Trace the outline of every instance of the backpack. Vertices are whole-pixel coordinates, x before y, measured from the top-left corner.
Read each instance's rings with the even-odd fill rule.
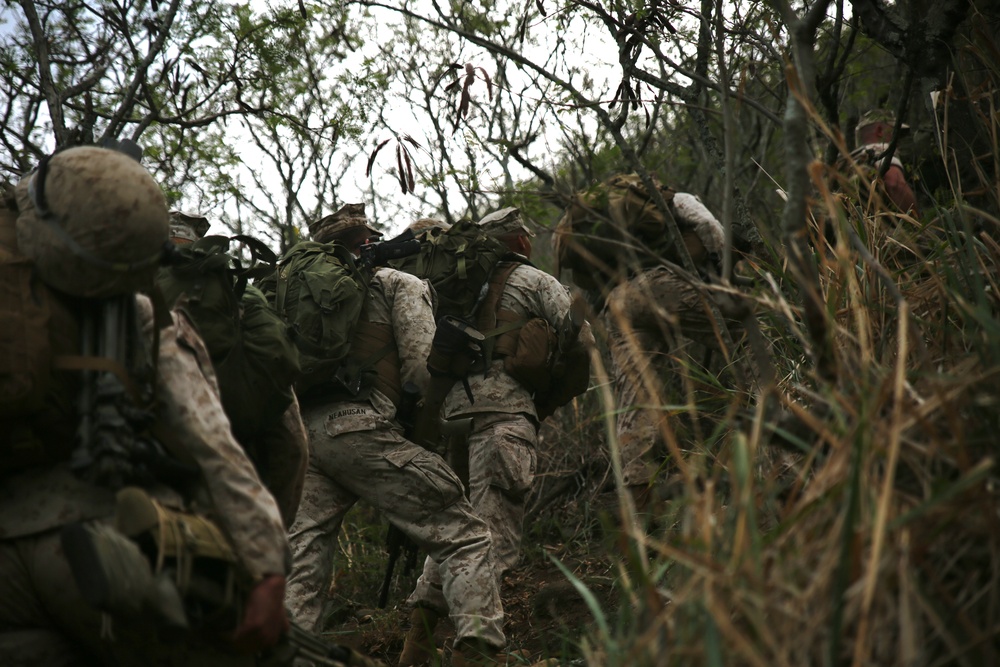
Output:
[[[502,356],[505,372],[522,384],[533,396],[539,421],[543,421],[557,409],[588,389],[590,377],[590,357],[588,349],[579,342],[579,327],[568,342],[567,349],[560,350],[558,333],[545,319],[538,317],[524,317],[516,313],[498,308],[503,289],[518,264],[504,262],[499,266],[490,280],[488,290],[479,309],[477,323],[484,336],[492,337],[492,332],[499,332],[492,344],[486,343],[488,357]],[[583,316],[574,302],[571,318],[582,326]]]
[[[299,354],[302,374],[295,386],[301,395],[333,379],[350,351],[353,336],[367,299],[371,273],[362,269],[348,248],[337,242],[324,243],[305,241],[293,246],[280,260],[275,278],[263,285],[277,312],[288,325]]]
[[[662,259],[681,264],[675,250],[667,240],[667,218],[650,196],[637,174],[619,174],[575,196],[555,230],[554,242],[557,259],[557,276],[561,268],[571,270],[574,282],[583,289],[598,290],[604,285],[613,284],[619,276],[658,265]],[[694,230],[681,217],[673,215],[683,240],[696,264],[703,262],[709,254]],[[660,192],[674,215],[672,189],[657,183]]]
[[[40,279],[34,263],[20,251],[16,237],[15,226],[18,215],[16,204],[6,198],[0,204],[0,474],[17,471],[30,466],[68,459],[74,446],[74,437],[78,420],[76,400],[80,385],[80,373],[61,371],[56,365],[64,356],[79,354],[80,332],[77,314],[67,299],[59,295]]]
[[[0,419],[40,410],[48,387],[52,351],[47,333],[50,319],[51,292],[35,277],[31,260],[19,252],[15,232],[16,210],[3,201],[0,210]]]
[[[390,263],[392,267],[429,281],[436,293],[438,302],[436,316],[440,318],[450,316],[471,322],[477,304],[484,294],[484,288],[497,264],[506,257],[514,256],[502,242],[484,233],[476,223],[464,219],[446,230],[435,228],[423,232],[420,252]]]
[[[261,430],[278,419],[292,403],[292,387],[300,373],[298,352],[284,323],[261,292],[246,283],[253,271],[243,268],[240,262],[228,254],[231,238],[211,236],[179,247],[170,265],[160,269],[156,282],[168,306],[172,307],[183,293],[186,298],[183,308],[197,327],[211,357],[218,379],[222,403],[238,441],[249,444]],[[249,243],[255,258],[271,259],[262,243]],[[248,237],[237,236],[232,238],[248,244]]]

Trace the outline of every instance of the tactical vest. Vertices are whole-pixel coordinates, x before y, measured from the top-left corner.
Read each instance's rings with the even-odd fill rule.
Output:
[[[489,346],[491,359],[506,357],[515,352],[521,326],[527,321],[526,317],[512,311],[498,308],[508,278],[521,263],[515,262],[501,262],[493,271],[488,282],[487,291],[478,311],[476,320],[478,329],[486,335],[493,331],[492,342]],[[500,333],[494,333],[499,329]]]

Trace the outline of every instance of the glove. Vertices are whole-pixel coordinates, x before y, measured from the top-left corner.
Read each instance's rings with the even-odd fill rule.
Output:
[[[289,623],[284,605],[286,578],[281,575],[267,575],[251,589],[246,604],[242,622],[230,638],[237,650],[246,653],[255,653],[274,646],[289,629]]]

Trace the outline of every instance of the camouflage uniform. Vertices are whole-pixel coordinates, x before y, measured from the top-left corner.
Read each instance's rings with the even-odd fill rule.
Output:
[[[604,315],[617,408],[616,427],[625,484],[634,487],[648,485],[657,468],[648,455],[661,441],[661,421],[669,415],[664,406],[674,402],[667,398],[680,395],[677,361],[697,358],[706,349],[719,350],[719,333],[712,317],[708,299],[712,297],[725,315],[735,311],[706,292],[698,280],[687,280],[669,267],[658,267],[641,272],[616,286],[607,296]],[[673,200],[674,214],[693,229],[710,255],[721,252],[723,241],[722,225],[695,196],[685,193],[676,193]]]
[[[485,523],[473,514],[460,482],[442,458],[403,438],[393,403],[379,390],[372,388],[369,400],[337,400],[306,404],[303,411],[310,442],[310,459],[302,502],[290,536],[295,561],[286,599],[295,618],[307,627],[321,629],[326,592],[330,582],[337,535],[346,512],[361,498],[370,503],[429,554],[428,566],[444,586],[439,608],[449,610],[458,638],[476,638],[498,647],[507,643],[502,631],[503,614],[490,554],[490,534]],[[425,389],[429,379],[426,362],[435,331],[431,293],[425,282],[407,274],[383,267],[374,274],[363,319],[391,327],[401,362],[401,380]]]
[[[524,504],[533,482],[536,469],[538,415],[533,397],[524,386],[504,371],[502,359],[496,359],[486,373],[470,375],[467,382],[475,401],[471,403],[461,382],[452,388],[445,400],[442,411],[444,419],[473,417],[473,427],[468,439],[469,498],[477,514],[488,523],[492,536],[498,577],[514,566],[520,557]],[[500,299],[499,308],[547,319],[562,340],[570,333],[570,293],[555,278],[527,264],[516,267],[509,277]],[[440,577],[429,560],[408,603],[417,606],[433,607],[440,605]],[[588,324],[579,334],[584,338],[591,336]]]
[[[65,461],[51,466],[26,469],[7,476],[0,485],[0,663],[7,665],[36,665],[91,664],[81,656],[84,652],[106,664],[195,665],[253,664],[252,657],[231,655],[232,650],[206,637],[203,644],[160,641],[146,618],[115,618],[112,626],[102,625],[102,615],[87,605],[79,594],[60,546],[59,528],[76,521],[104,521],[114,513],[114,494],[108,489],[83,482],[71,473]],[[234,438],[218,397],[218,389],[207,352],[191,324],[175,311],[172,325],[160,331],[158,373],[158,423],[172,451],[186,452],[201,469],[203,484],[197,497],[203,507],[211,507],[214,518],[230,540],[244,567],[254,579],[287,572],[290,558],[278,508]],[[180,507],[181,498],[168,487],[154,487],[148,491],[166,505]],[[140,311],[146,337],[152,337],[153,319],[149,300],[139,297]]]

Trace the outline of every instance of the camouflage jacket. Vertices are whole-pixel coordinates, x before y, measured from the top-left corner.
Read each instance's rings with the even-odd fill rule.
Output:
[[[187,317],[174,310],[172,323],[160,331],[157,379],[157,421],[169,449],[198,465],[202,481],[195,503],[210,513],[230,540],[245,569],[253,578],[289,572],[290,554],[279,510],[272,495],[266,490],[239,444],[234,439],[221,403],[216,379],[207,350]],[[69,523],[111,516],[114,511],[114,492],[78,479],[63,462],[46,467],[35,467],[6,477],[0,487],[0,539],[16,538],[54,529]],[[139,309],[144,335],[152,339],[154,322],[151,303],[144,297],[139,297]],[[147,490],[167,505],[180,507],[181,499],[172,489],[159,485]]]

